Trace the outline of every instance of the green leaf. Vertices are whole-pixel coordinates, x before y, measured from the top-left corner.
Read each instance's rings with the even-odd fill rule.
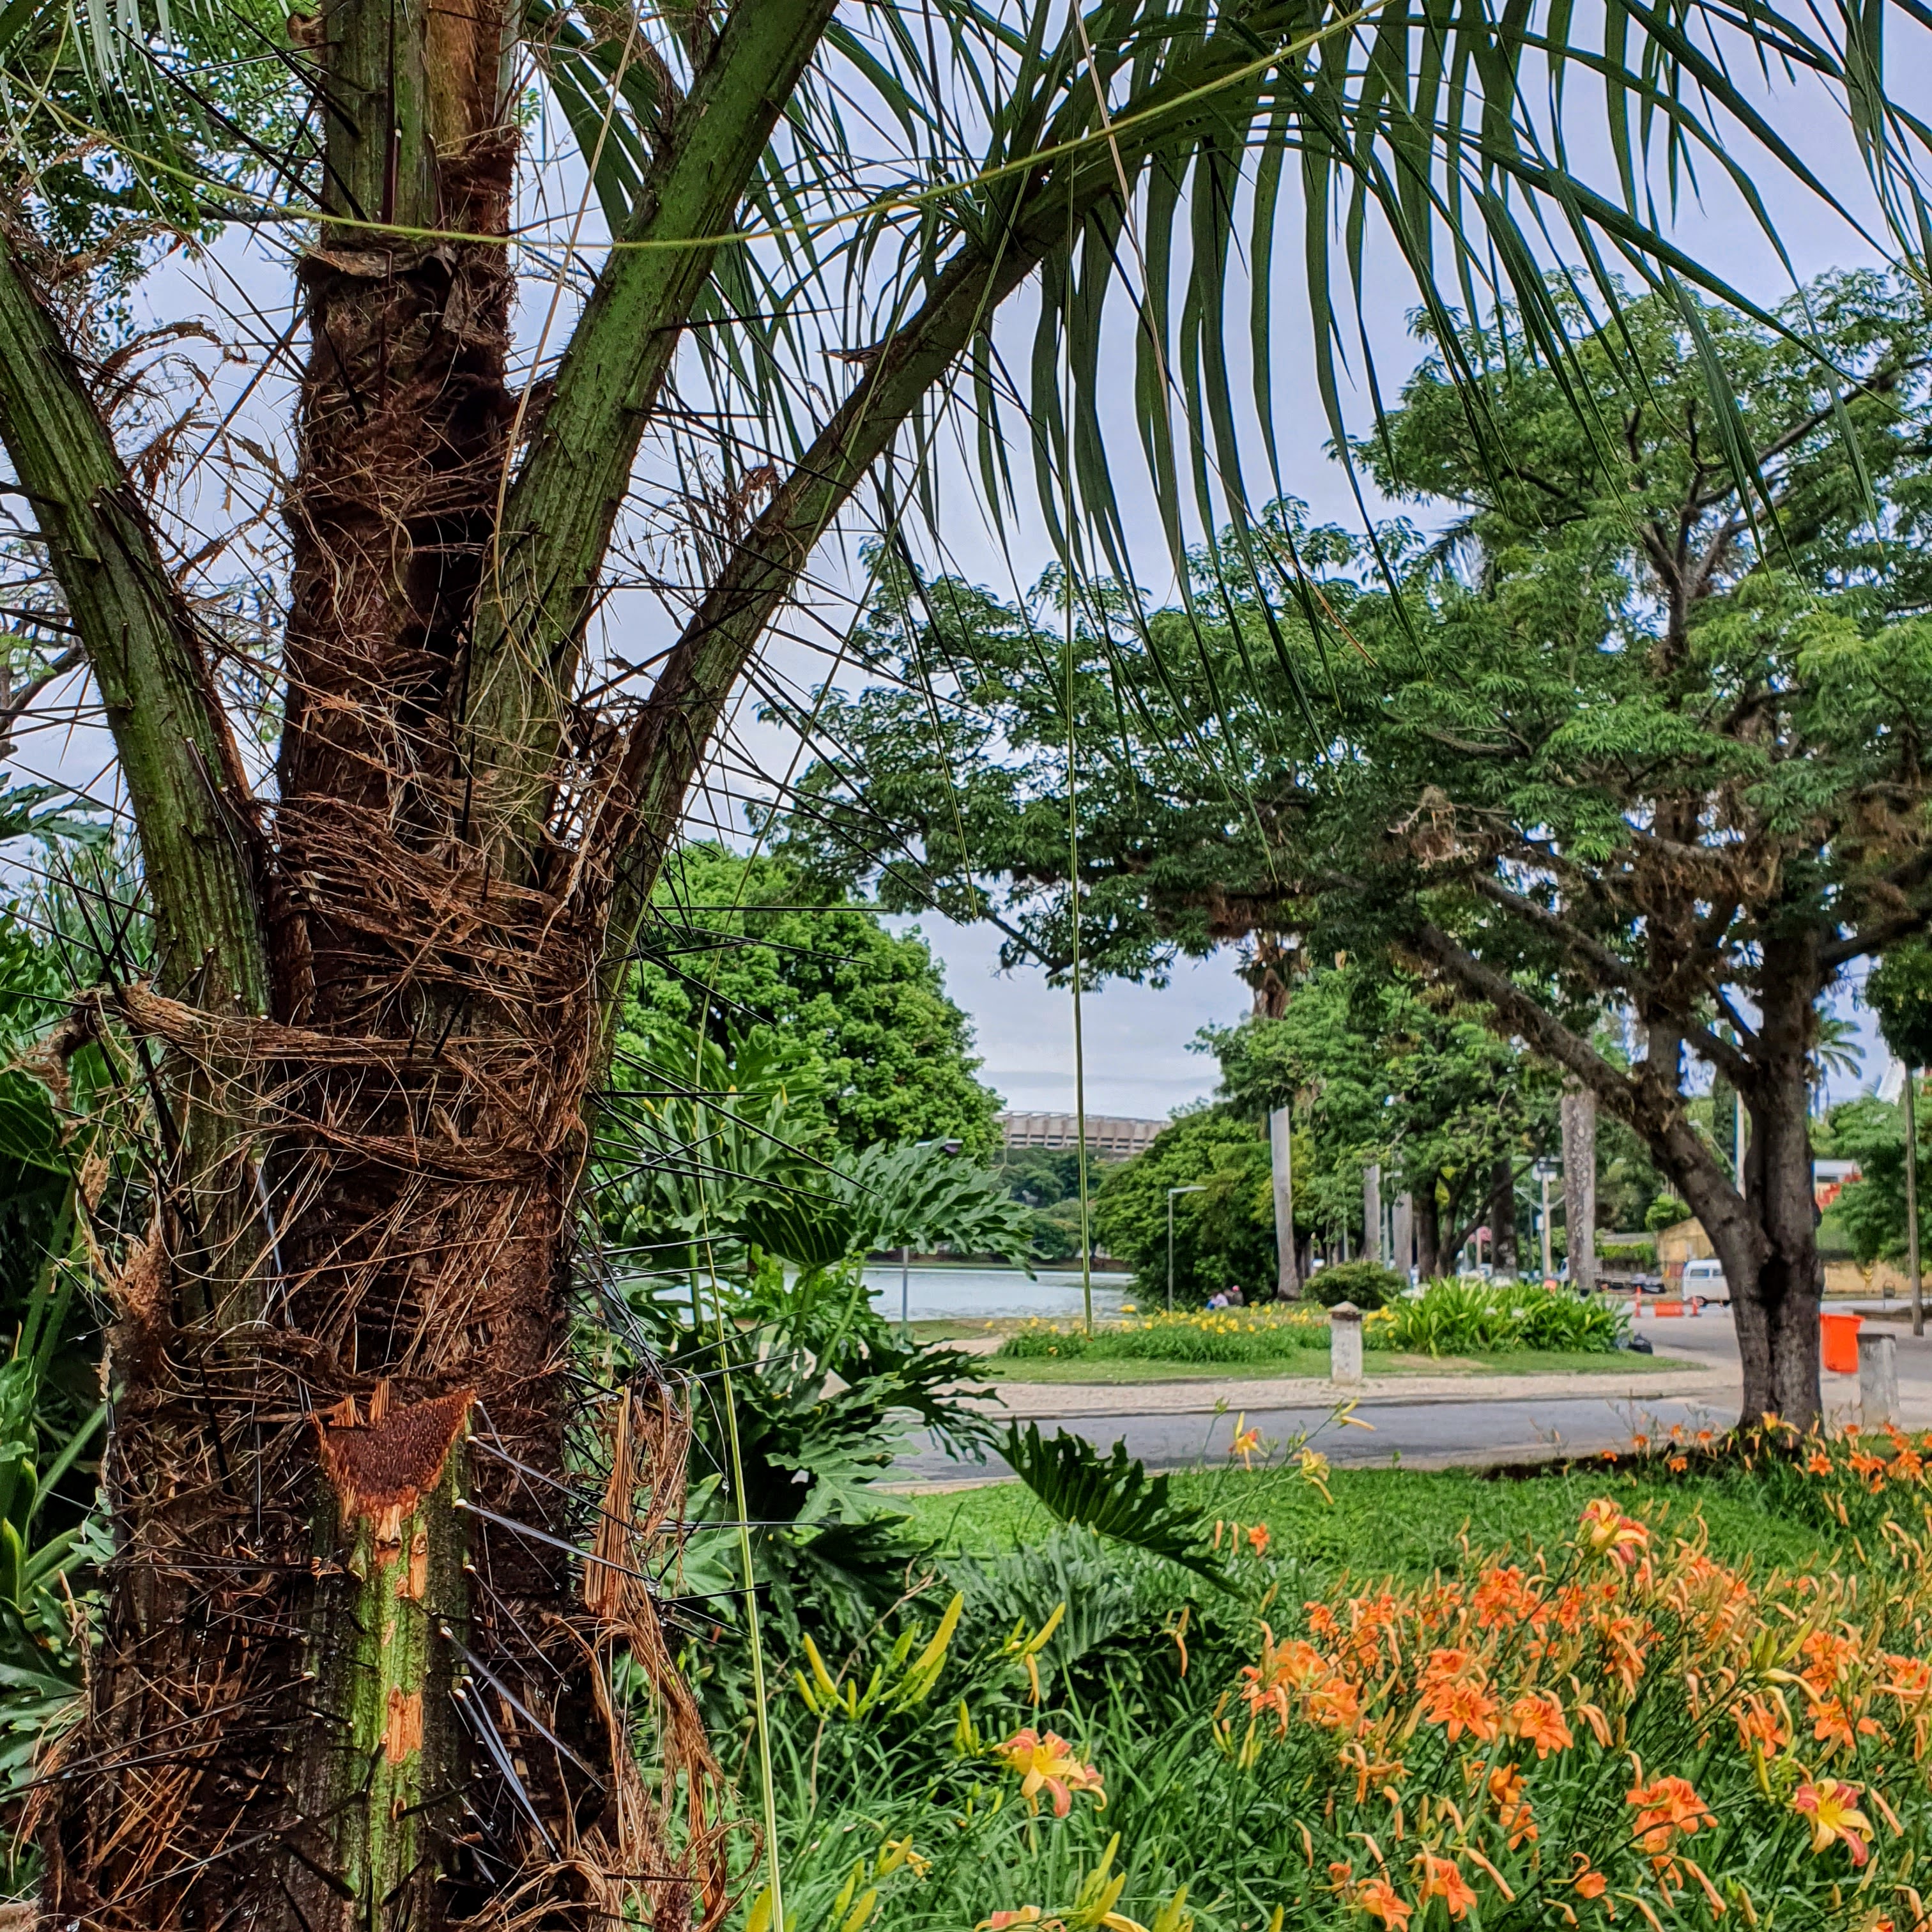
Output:
[[[1023,1435],[1016,1424],[1010,1426],[1000,1451],[1023,1483],[1063,1522],[1086,1527],[1104,1536],[1174,1562],[1222,1589],[1232,1588],[1205,1548],[1204,1526],[1198,1514],[1170,1501],[1168,1475],[1149,1476],[1140,1460],[1128,1457],[1122,1440],[1104,1461],[1092,1443],[1060,1429],[1051,1442],[1043,1442],[1037,1424],[1030,1424]]]
[[[0,1160],[56,1174],[65,1174],[69,1168],[59,1124],[46,1089],[17,1070],[0,1072]]]
[[[752,1198],[743,1208],[736,1230],[742,1240],[782,1258],[807,1269],[828,1268],[854,1252],[860,1247],[860,1230],[854,1215],[844,1203],[826,1196],[790,1191],[767,1192]]]

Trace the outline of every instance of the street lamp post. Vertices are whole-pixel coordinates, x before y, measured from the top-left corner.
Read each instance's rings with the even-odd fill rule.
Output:
[[[1174,1203],[1177,1196],[1206,1190],[1205,1184],[1195,1184],[1189,1186],[1172,1187],[1167,1190],[1167,1264],[1166,1306],[1168,1312],[1172,1312],[1174,1306]]]
[[[1553,1163],[1546,1160],[1536,1162],[1534,1171],[1540,1184],[1540,1243],[1543,1278],[1547,1282],[1554,1274],[1550,1220],[1550,1184],[1555,1171]]]

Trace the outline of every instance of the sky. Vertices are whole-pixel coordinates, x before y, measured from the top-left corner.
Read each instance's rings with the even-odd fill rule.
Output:
[[[1158,1118],[1210,1091],[1216,1074],[1212,1058],[1188,1050],[1200,1027],[1237,1022],[1247,1009],[1247,994],[1227,956],[1178,963],[1165,989],[1112,983],[1085,995],[1083,1014],[1088,1109]],[[930,915],[916,922],[946,968],[950,993],[974,1020],[986,1078],[1012,1107],[1060,1110],[1072,1106],[1075,1074],[1072,998],[1034,968],[1000,973],[994,935]],[[1874,250],[1799,189],[1774,183],[1767,199],[1790,259],[1783,262],[1726,184],[1707,169],[1708,202],[1687,195],[1671,230],[1686,250],[1756,299],[1774,302],[1790,291],[1792,278],[1874,259]],[[1346,476],[1325,453],[1329,429],[1313,390],[1311,333],[1292,212],[1276,260],[1270,349],[1281,452],[1291,488],[1310,502],[1315,519],[1354,523],[1358,516]],[[926,565],[1000,587],[1030,582],[1054,556],[1045,525],[1022,481],[1018,518],[998,535],[981,502],[977,470],[950,454],[941,463],[938,528],[909,532]],[[286,271],[259,247],[238,242],[217,249],[199,270],[170,263],[142,293],[156,319],[195,308],[234,309],[237,295],[258,305],[263,338],[280,334],[290,294]],[[1120,382],[1105,415],[1131,548],[1144,585],[1158,598],[1172,584],[1166,544],[1140,472],[1128,381]],[[1868,211],[1870,200],[1838,107],[1802,86],[1775,94],[1777,126],[1834,189]],[[1384,392],[1392,392],[1414,359],[1408,325],[1414,290],[1372,241],[1364,305]],[[37,740],[17,768],[89,784],[108,762],[104,734],[85,730]],[[613,598],[604,620],[606,644],[635,662],[663,642],[666,615],[640,592]],[[842,628],[865,584],[855,543],[826,545],[814,567],[826,587],[821,641]],[[769,776],[784,775],[798,760],[796,740],[756,722],[742,706],[736,725],[740,758]],[[524,284],[520,334],[526,350],[564,340],[574,303],[567,296],[550,320],[547,286],[533,274]],[[825,658],[782,637],[769,648],[772,668],[807,692],[826,674]],[[286,429],[286,386],[271,377],[249,400],[244,420],[272,437]],[[1010,361],[1024,369],[1034,315],[1024,296],[1006,314],[999,333]],[[1246,297],[1236,292],[1232,345],[1236,394],[1247,396]],[[1586,110],[1570,129],[1574,153],[1604,152],[1600,125]],[[1365,424],[1367,400],[1358,365],[1343,373],[1351,418]],[[1122,320],[1102,363],[1130,369],[1132,347]],[[236,393],[248,371],[216,371],[216,398]],[[571,201],[571,182],[560,176],[549,185],[556,206]],[[742,827],[741,800],[725,803],[722,815]],[[1882,1048],[1867,1061],[1864,1079],[1880,1072]]]

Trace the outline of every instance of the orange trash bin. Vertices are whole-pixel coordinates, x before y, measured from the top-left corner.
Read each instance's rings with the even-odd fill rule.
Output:
[[[1822,1366],[1828,1372],[1854,1376],[1858,1372],[1858,1337],[1864,1318],[1856,1312],[1828,1312],[1821,1313]]]

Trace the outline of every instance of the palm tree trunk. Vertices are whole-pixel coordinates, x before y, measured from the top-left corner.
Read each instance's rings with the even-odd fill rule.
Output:
[[[341,0],[326,13],[326,225],[302,269],[310,338],[292,490],[285,722],[273,816],[250,800],[194,630],[72,356],[17,257],[0,243],[0,432],[33,499],[107,705],[136,810],[164,950],[158,986],[120,989],[92,1010],[158,1059],[166,1165],[153,1229],[112,1284],[113,1420],[105,1468],[118,1541],[86,1715],[39,1804],[50,1911],[89,1927],[424,1928],[526,1912],[533,1923],[714,1921],[724,1909],[716,1770],[637,1577],[640,1479],[658,1509],[676,1495],[679,1436],[669,1408],[614,1397],[586,1410],[569,1371],[569,1208],[602,1032],[598,1004],[614,850],[586,850],[543,724],[527,729],[493,682],[490,732],[477,730],[470,660],[494,574],[515,399],[508,386],[514,21],[496,6]],[[639,220],[667,250],[620,257],[634,332],[614,375],[607,334],[572,349],[598,365],[604,409],[576,418],[577,452],[621,479],[641,434],[651,380],[831,9],[829,0],[770,0],[736,9],[666,136]],[[662,1785],[647,1796],[612,1682],[620,1652],[656,1682]],[[601,1513],[567,1486],[587,1460],[610,1471]],[[656,782],[675,796],[697,756],[681,742]],[[535,814],[502,810],[503,766]]]

